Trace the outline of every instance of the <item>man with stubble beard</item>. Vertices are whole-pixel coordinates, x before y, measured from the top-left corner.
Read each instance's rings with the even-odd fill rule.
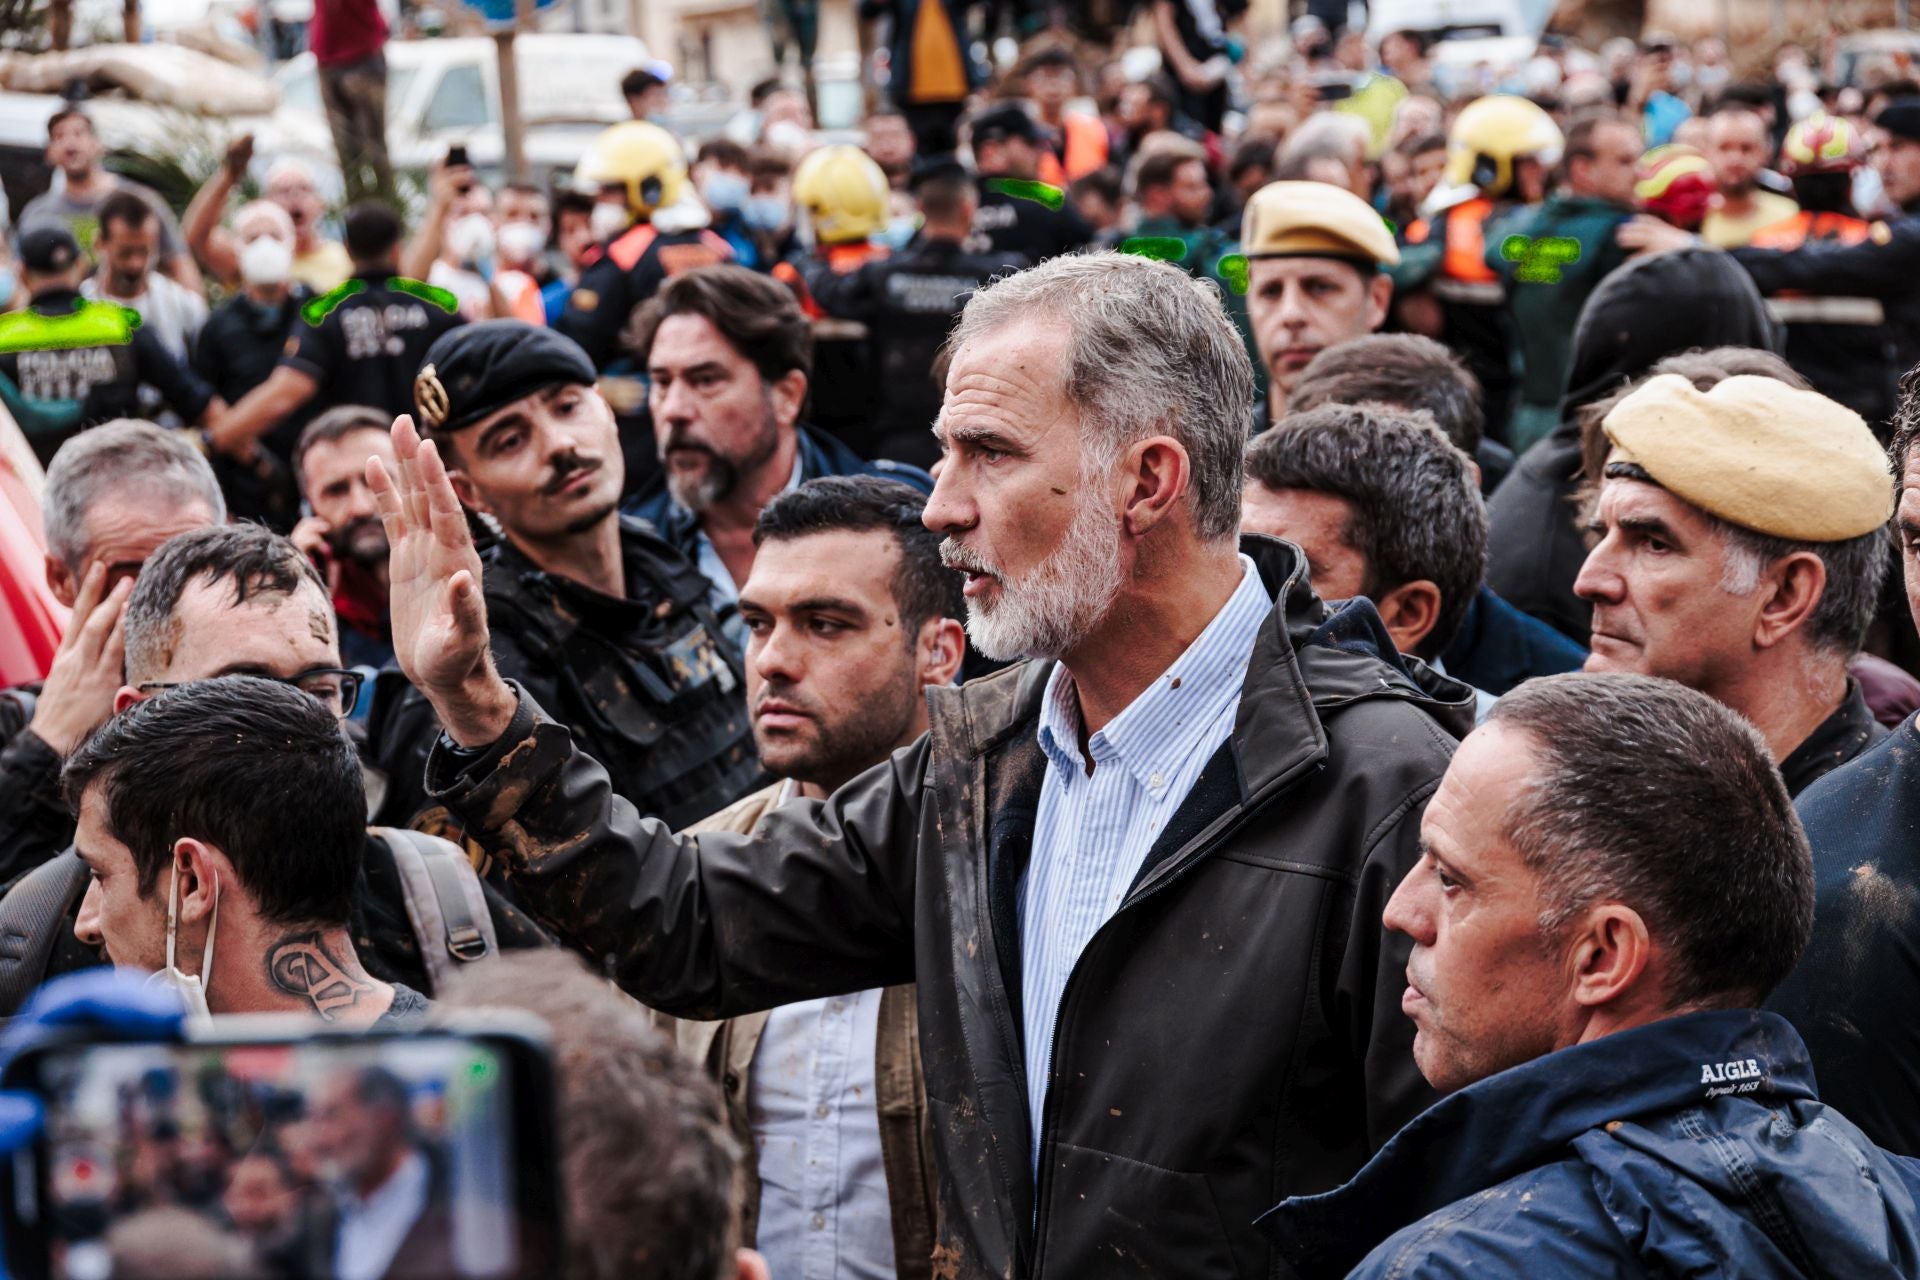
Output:
[[[614,769],[617,791],[638,809],[678,827],[705,817],[752,791],[762,780],[748,720],[740,655],[726,639],[708,596],[710,585],[688,558],[616,509],[626,473],[612,409],[595,388],[594,368],[578,344],[552,330],[509,319],[464,326],[436,341],[418,375],[414,395],[419,422],[443,450],[463,505],[497,521],[503,536],[486,554],[485,597],[497,663],[564,720],[581,746]],[[396,676],[386,676],[376,694],[369,735],[391,781],[384,816],[409,823],[426,807],[421,790],[424,760],[439,730],[431,709]]]

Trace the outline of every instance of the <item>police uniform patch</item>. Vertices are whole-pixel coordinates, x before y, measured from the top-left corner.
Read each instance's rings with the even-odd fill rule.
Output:
[[[596,309],[599,301],[597,293],[592,290],[581,288],[576,288],[569,299],[572,307],[580,311],[590,312]]]
[[[449,395],[439,378],[434,365],[430,363],[422,368],[414,382],[414,399],[422,422],[429,428],[438,428],[447,418],[450,407]]]
[[[1868,235],[1872,242],[1882,245],[1890,243],[1892,236],[1889,226],[1883,221],[1876,221],[1869,229]]]

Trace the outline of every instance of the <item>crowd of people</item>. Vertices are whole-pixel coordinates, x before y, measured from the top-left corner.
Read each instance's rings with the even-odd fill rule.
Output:
[[[454,1010],[529,1009],[551,1025],[568,1276],[673,1278],[1534,1275],[1920,1276],[1920,879],[1909,778],[1920,742],[1920,387],[1901,387],[1920,352],[1920,84],[1895,60],[1833,85],[1791,44],[1764,63],[1658,33],[1589,50],[1554,35],[1512,70],[1444,68],[1419,32],[1369,37],[1311,15],[1260,41],[1235,5],[1154,0],[1137,51],[1041,31],[998,68],[980,62],[966,4],[896,4],[889,83],[853,139],[816,131],[806,92],[771,79],[711,138],[664,128],[672,72],[654,63],[622,84],[635,118],[599,134],[564,184],[493,183],[456,152],[433,167],[417,218],[399,212],[378,139],[337,128],[354,199],[331,210],[310,167],[271,156],[261,198],[234,205],[256,161],[244,137],[183,212],[114,172],[83,105],[48,126],[55,187],[17,213],[13,310],[0,318],[0,398],[39,464],[47,589],[72,615],[46,677],[0,697],[0,1014],[103,962],[156,973],[193,1019],[275,1012],[374,1037],[408,1034]],[[431,1094],[371,1067],[309,1088],[147,1076],[121,1086],[129,1133],[64,1221],[68,1254],[122,1277],[192,1253],[207,1275],[465,1275],[416,1230],[443,1142]],[[362,56],[327,91],[351,100]]]

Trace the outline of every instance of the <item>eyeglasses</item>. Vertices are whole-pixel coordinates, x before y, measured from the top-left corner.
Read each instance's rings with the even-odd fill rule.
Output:
[[[314,668],[290,677],[280,677],[257,672],[237,673],[250,675],[295,687],[315,698],[341,718],[349,716],[357,705],[364,680],[363,674],[357,671],[328,668]],[[140,692],[147,692],[181,687],[195,682],[145,682],[136,686]]]

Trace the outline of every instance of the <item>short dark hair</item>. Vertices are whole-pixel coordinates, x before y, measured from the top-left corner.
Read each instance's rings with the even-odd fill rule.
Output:
[[[127,678],[138,683],[169,666],[179,637],[178,604],[187,587],[196,580],[230,583],[236,607],[251,594],[288,596],[308,585],[327,598],[326,584],[316,568],[292,542],[261,525],[240,522],[185,532],[166,541],[143,565],[125,607],[123,622]]]
[[[1814,898],[1813,871],[1808,842],[1766,743],[1746,721],[1710,697],[1668,680],[1633,675],[1575,673],[1528,681],[1498,700],[1487,722],[1523,730],[1536,748],[1537,762],[1525,802],[1505,817],[1506,837],[1541,879],[1544,931],[1550,933],[1596,901],[1618,900],[1637,912],[1672,958],[1666,994],[1673,1008],[1757,1005],[1792,971],[1811,934]]]
[[[1904,373],[1900,381],[1899,402],[1893,420],[1893,432],[1889,450],[1890,462],[1896,487],[1903,482],[1906,466],[1916,441],[1920,439],[1920,364]]]
[[[1135,189],[1137,193],[1153,188],[1164,188],[1172,184],[1178,171],[1187,164],[1196,163],[1205,167],[1205,157],[1185,150],[1167,149],[1148,155],[1140,164],[1135,174]]]
[[[816,478],[778,496],[761,511],[753,531],[755,546],[833,531],[888,531],[893,534],[901,556],[890,590],[901,614],[902,630],[910,647],[916,642],[920,629],[929,618],[965,618],[962,575],[944,565],[940,551],[941,537],[922,521],[927,499],[919,491],[899,481],[866,475]]]
[[[53,112],[47,122],[47,129],[49,142],[60,124],[76,118],[86,124],[90,132],[98,133],[89,114],[77,105],[70,103]]]
[[[696,153],[695,164],[712,162],[728,168],[737,169],[744,173],[748,166],[749,154],[744,146],[728,138],[720,137],[707,140],[700,145]]]
[[[1122,178],[1113,167],[1101,167],[1074,180],[1069,184],[1068,193],[1070,198],[1076,200],[1090,193],[1118,210],[1124,198]]]
[[[1447,150],[1449,145],[1447,137],[1440,133],[1429,133],[1410,137],[1402,141],[1395,150],[1410,160],[1431,152]]]
[[[670,278],[656,295],[635,312],[633,333],[635,353],[644,365],[661,322],[674,315],[688,314],[706,317],[738,353],[753,363],[763,380],[772,383],[793,370],[810,374],[813,345],[812,328],[789,288],[766,275],[730,264],[701,267]]]
[[[1595,156],[1594,138],[1600,129],[1608,125],[1617,125],[1629,128],[1638,128],[1633,123],[1617,113],[1607,110],[1598,110],[1583,115],[1570,125],[1566,133],[1563,151],[1567,161],[1577,157],[1591,159]]]
[[[192,837],[217,847],[231,862],[242,887],[265,918],[284,925],[345,925],[364,847],[365,795],[358,755],[334,712],[309,695],[283,683],[254,676],[225,676],[166,689],[111,718],[76,751],[62,771],[63,796],[76,815],[90,786],[103,787],[107,830],[132,853],[140,895],[150,896],[178,838]]]
[[[364,200],[349,208],[344,219],[344,239],[349,256],[356,265],[380,263],[389,256],[402,237],[403,227],[398,215],[389,205],[377,200]]]
[[[385,433],[391,429],[392,417],[383,410],[363,405],[340,405],[328,410],[312,420],[301,432],[292,451],[291,459],[297,483],[303,494],[305,489],[303,466],[305,456],[317,445],[335,443],[354,433],[369,430]]]
[[[1409,582],[1426,579],[1439,587],[1441,600],[1435,624],[1416,649],[1416,656],[1431,657],[1450,644],[1485,575],[1488,522],[1469,457],[1447,440],[1428,416],[1371,405],[1329,405],[1287,416],[1253,441],[1246,458],[1247,477],[1274,490],[1296,489],[1336,496],[1349,502],[1353,512],[1343,532],[1344,541],[1368,564],[1361,592],[1373,600]]]
[[[1339,343],[1320,351],[1304,369],[1288,399],[1289,412],[1305,411],[1327,403],[1354,404],[1372,402],[1407,410],[1425,410],[1451,442],[1472,457],[1483,438],[1484,422],[1478,379],[1450,349],[1427,337],[1411,334],[1371,334]]]
[[[751,86],[749,93],[749,106],[758,109],[768,97],[784,88],[784,83],[778,76],[763,79]]]
[[[971,181],[964,175],[932,178],[920,182],[914,189],[914,196],[924,217],[930,221],[949,222],[959,217],[977,197]]]
[[[1279,148],[1279,140],[1269,135],[1255,135],[1241,140],[1235,148],[1228,162],[1226,171],[1230,180],[1236,181],[1249,170],[1256,169],[1273,170]]]
[[[553,196],[552,210],[556,225],[561,215],[571,213],[590,216],[596,201],[592,195],[568,188],[559,191]]]
[[[1887,526],[1855,538],[1829,542],[1803,542],[1763,534],[1704,513],[1754,572],[1779,559],[1802,551],[1817,555],[1825,566],[1826,585],[1804,628],[1807,639],[1815,648],[1850,656],[1859,649],[1876,612],[1889,559]],[[1687,378],[1698,391],[1707,391],[1733,375],[1767,376],[1797,389],[1811,389],[1811,384],[1779,355],[1753,348],[1722,347],[1681,353],[1656,362],[1641,378],[1576,413],[1582,429],[1583,474],[1591,478],[1581,491],[1581,503],[1591,504],[1605,478],[1605,460],[1611,448],[1602,423],[1613,407],[1652,377],[1670,373]]]
[[[109,195],[101,204],[97,217],[98,234],[102,239],[110,238],[116,225],[135,232],[158,218],[155,209],[146,199],[131,191],[119,190]]]
[[[653,89],[663,87],[667,82],[659,76],[643,68],[638,68],[629,72],[623,77],[620,87],[623,96],[630,98],[640,96]]]
[[[568,1280],[710,1280],[725,1273],[737,1246],[735,1181],[740,1151],[727,1126],[719,1088],[653,1027],[648,1012],[563,949],[515,952],[454,973],[436,1001],[444,1008],[514,1008],[536,1013],[552,1028],[568,1256],[560,1273]]]

